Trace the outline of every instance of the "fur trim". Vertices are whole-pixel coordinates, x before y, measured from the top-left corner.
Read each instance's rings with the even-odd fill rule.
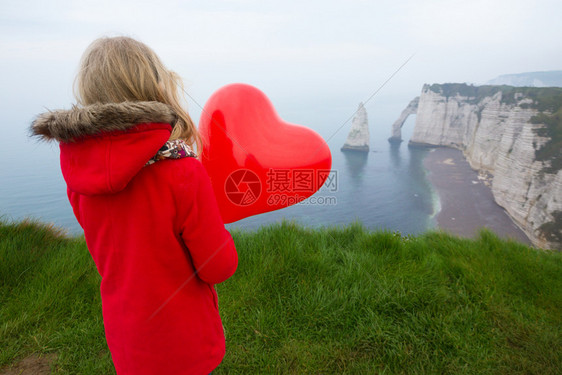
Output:
[[[60,142],[69,142],[85,136],[90,136],[105,132],[125,130],[142,123],[167,123],[173,126],[178,118],[171,107],[163,103],[153,101],[151,102],[131,102],[95,104],[82,107],[73,106],[71,110],[62,110],[50,111],[39,115],[32,123],[30,128],[32,136],[38,136],[47,141],[56,140]]]

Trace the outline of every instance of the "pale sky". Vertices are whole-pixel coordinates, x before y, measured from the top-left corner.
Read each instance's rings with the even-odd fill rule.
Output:
[[[265,92],[279,108],[288,112],[304,103],[313,111],[323,103],[356,106],[358,102],[367,99],[410,55],[416,55],[377,95],[372,101],[399,98],[405,107],[409,99],[419,94],[423,83],[466,82],[481,84],[501,74],[562,69],[562,2],[551,0],[468,0],[300,1],[236,0],[210,1],[135,0],[52,1],[1,0],[0,9],[0,69],[2,128],[23,116],[27,120],[45,109],[69,108],[73,101],[71,87],[81,54],[91,41],[101,36],[128,35],[143,41],[158,53],[166,65],[184,78],[189,94],[202,106],[211,93],[225,84],[239,82],[253,84]],[[198,113],[197,105],[189,102],[190,108]]]

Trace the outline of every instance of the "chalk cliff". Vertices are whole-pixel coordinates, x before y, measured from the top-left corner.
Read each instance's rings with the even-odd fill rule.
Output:
[[[363,103],[360,103],[357,111],[352,121],[351,128],[346,141],[340,150],[345,151],[356,151],[369,152],[369,147],[370,139],[367,115],[367,113],[364,107]]]
[[[491,186],[495,201],[504,208],[514,221],[528,236],[535,246],[562,250],[562,88],[538,88],[502,86],[470,86],[463,84],[445,84],[441,85],[424,85],[419,101],[414,131],[410,141],[410,145],[425,145],[446,146],[461,149],[472,167],[487,172],[493,176]]]

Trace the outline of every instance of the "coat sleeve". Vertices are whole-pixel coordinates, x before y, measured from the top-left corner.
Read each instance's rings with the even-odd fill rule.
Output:
[[[230,234],[225,228],[212,187],[210,179],[203,165],[196,159],[191,159],[194,169],[191,178],[190,191],[183,191],[190,196],[185,200],[190,200],[189,209],[181,228],[181,236],[189,252],[198,276],[202,280],[210,284],[216,284],[224,281],[234,274],[238,263],[238,258],[234,243]]]

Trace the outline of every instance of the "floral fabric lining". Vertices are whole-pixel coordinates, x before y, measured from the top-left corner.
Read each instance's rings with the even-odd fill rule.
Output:
[[[158,151],[156,155],[147,162],[146,165],[149,165],[161,160],[170,159],[179,159],[187,157],[197,157],[197,156],[190,146],[186,144],[184,140],[178,139],[177,140],[169,141]]]

